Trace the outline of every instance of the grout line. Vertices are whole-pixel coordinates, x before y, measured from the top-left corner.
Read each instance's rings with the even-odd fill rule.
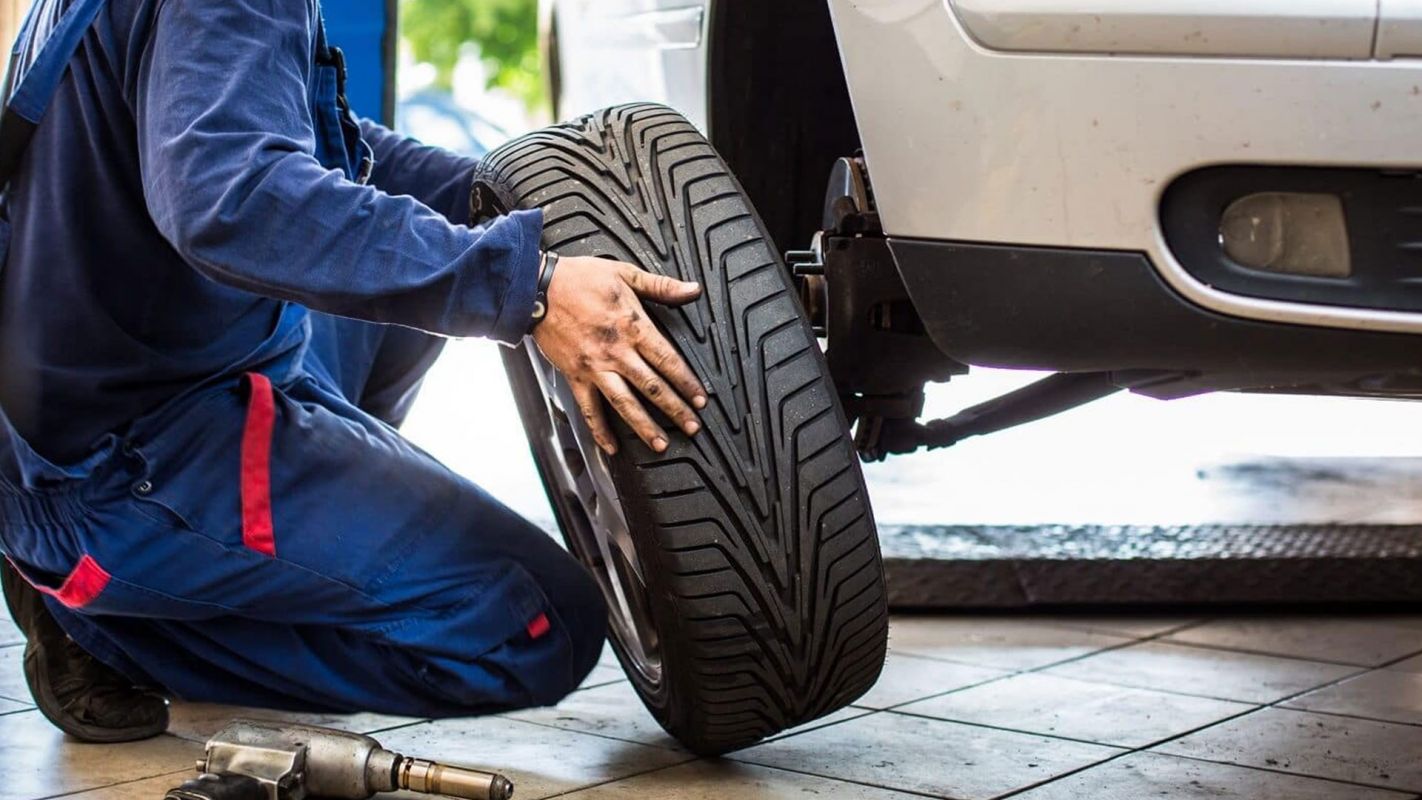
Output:
[[[1378,668],[1385,664],[1391,664],[1422,653],[1418,651],[1403,657],[1387,661],[1377,665],[1365,664],[1310,657],[1266,651],[1216,645],[1172,639],[1163,643],[1206,650],[1229,652],[1272,657],[1312,663],[1317,663],[1338,666],[1354,667],[1360,669],[1373,669]]]
[[[556,725],[548,723],[499,714],[489,718],[495,718],[511,722],[528,724],[542,728],[595,737],[601,739],[654,748],[670,752],[695,756],[672,739],[673,744],[656,744],[599,732]],[[516,712],[506,712],[511,714]]]
[[[945,796],[909,789],[901,788],[844,778],[830,776],[778,766],[742,761],[736,761],[736,763],[763,769],[798,775],[802,775],[826,781],[844,783],[864,786],[917,796],[930,797],[940,800]]]
[[[1143,747],[1133,749],[1130,753],[1123,753],[1105,761],[1110,761],[1132,753],[1153,751],[1162,755],[1176,756],[1176,753],[1164,753],[1154,749],[1168,743],[1172,742],[1201,731],[1230,722],[1247,715],[1267,709],[1278,708],[1280,704],[1326,687],[1339,684],[1361,673],[1345,676],[1308,689],[1299,691],[1268,704],[1260,704],[1246,711],[1223,718],[1202,726],[1163,739]],[[1216,763],[1252,769],[1259,769],[1265,771],[1276,771],[1282,774],[1314,778],[1319,776],[1303,773],[1285,772],[1281,770],[1271,770],[1266,767],[1259,767],[1235,762],[1223,761],[1187,756],[1178,756],[1208,763]],[[1052,779],[1056,780],[1084,770],[1078,770]],[[1022,791],[1035,787],[1025,787]],[[1285,708],[1282,710],[1294,710]]]
[[[1049,619],[1043,620],[1041,624],[1061,630],[1100,634],[1121,638],[1127,638],[1138,641],[1144,641],[1170,635],[1202,625],[1213,620],[1205,617],[1191,620],[1168,626],[1151,634],[1142,634],[1128,633],[1122,630],[1112,630],[1108,628],[1066,624]]]
[[[1357,719],[1375,722],[1416,727],[1422,727],[1422,723],[1401,722],[1396,720],[1389,720],[1357,714],[1324,711],[1281,705],[1305,695],[1327,688],[1332,687],[1365,675],[1388,671],[1388,667],[1410,659],[1422,652],[1400,656],[1384,662],[1377,666],[1321,685],[1307,691],[1298,693],[1269,703],[1266,707],[1282,710],[1307,713],[1312,713],[1343,718]]]
[[[1270,703],[1250,703],[1248,708],[1237,713],[1214,720],[1207,724],[1166,737],[1143,746],[1130,748],[1103,760],[1085,766],[1012,791],[1000,796],[1004,798],[1011,797],[1041,786],[1099,766],[1108,762],[1136,753],[1152,751],[1158,747],[1212,727],[1219,726],[1265,709],[1279,707],[1280,704],[1317,690],[1337,684],[1367,672],[1370,668],[1349,664],[1339,664],[1338,666],[1358,667],[1361,671],[1346,675],[1319,685],[1287,695]],[[1141,638],[1126,645],[1109,647],[1074,658],[1022,671],[1015,674],[1025,674],[1038,672],[1054,666],[1084,659],[1111,650],[1120,649],[1149,641],[1157,641],[1168,635],[1171,631],[1163,631],[1156,634]],[[1047,734],[1036,734],[1032,732],[1008,728],[1004,730],[1080,742],[1081,740]],[[1211,762],[1252,769],[1264,769],[1234,762]],[[1313,778],[1319,777],[1302,773],[1293,773],[1276,770],[1283,774]],[[1403,656],[1386,664],[1397,663],[1412,656]],[[1329,662],[1318,662],[1312,659],[1299,659],[1294,660],[1312,661],[1316,663],[1331,663]],[[1201,649],[1224,650],[1228,649],[1206,647]],[[1203,625],[1211,620],[1203,620],[1196,624]],[[896,711],[892,713],[906,714],[910,712]],[[1163,753],[1154,751],[1162,755],[1176,755]],[[1197,761],[1210,761],[1196,758]],[[1099,742],[1087,742],[1099,745]],[[1232,652],[1242,652],[1235,650],[1228,650]],[[974,724],[961,722],[958,724]],[[980,727],[996,727],[982,725]]]
[[[1046,674],[1046,670],[1094,657],[1103,653],[1124,649],[1149,642],[1154,642],[1176,631],[1210,622],[1209,618],[1187,623],[1144,636],[1129,638],[1121,643],[1109,645],[1058,661],[1054,661],[1033,667],[1021,668],[986,667],[985,665],[954,661],[907,653],[903,654],[944,662],[981,668],[1008,669],[1008,673],[972,684],[959,687],[890,706],[880,710],[889,711],[896,710],[908,704],[941,697],[971,688],[1009,679],[1022,675],[1039,673]],[[1120,686],[1103,682],[1092,682],[1105,685]],[[1230,702],[1247,702],[1253,705],[1259,705],[1250,701],[1235,701]],[[1071,629],[1080,632],[1090,632],[1077,629]],[[1135,688],[1121,685],[1119,688]],[[1111,634],[1106,634],[1116,638],[1122,638]],[[1066,677],[1053,675],[1051,677]]]
[[[373,736],[377,734],[390,732],[413,727],[423,724],[432,723],[435,721],[432,717],[425,719],[417,719],[406,722],[378,728],[368,731],[361,731],[362,735]]]
[[[1049,672],[1044,674],[1056,678],[1124,689],[1129,689],[1186,698],[1210,700],[1221,702],[1239,703],[1262,707],[1266,707],[1298,696],[1298,692],[1274,699],[1260,699],[1217,696],[1156,687],[1120,683],[1110,680],[1058,674]],[[1360,670],[1342,676],[1340,680],[1347,680],[1367,674],[1369,670],[1360,667]],[[1323,683],[1300,690],[1305,693],[1311,692],[1330,684]]]
[[[90,787],[73,791],[50,795],[44,795],[32,800],[49,800],[53,798],[70,797],[89,792],[96,792],[159,778],[187,774],[194,774],[193,768],[189,767],[183,769],[160,773],[132,779],[119,781],[113,783]]]
[[[1410,788],[1365,783],[1308,773],[1290,772],[1279,768],[1266,765],[1260,766],[1213,760],[1194,756],[1171,753],[1156,753],[1159,755],[1202,763],[1229,766],[1257,771],[1277,774],[1295,778],[1303,778],[1328,782],[1347,786],[1380,789],[1405,795],[1415,791]]]
[[[1068,776],[1135,753],[1150,752],[1160,755],[1184,758],[1200,762],[1220,764],[1299,777],[1326,780],[1347,785],[1358,785],[1404,792],[1410,790],[1369,784],[1357,784],[1307,773],[1293,772],[1241,763],[1163,752],[1155,749],[1163,745],[1215,726],[1219,726],[1245,716],[1267,709],[1278,708],[1278,704],[1285,702],[1325,687],[1339,684],[1355,676],[1345,676],[1310,689],[1300,691],[1269,704],[1263,704],[1251,709],[1166,738],[1143,747],[1137,748],[1094,764],[1015,791],[1002,797],[1006,798]],[[1280,710],[1296,710],[1284,707]]]
[[[596,683],[587,683],[580,686],[571,694],[621,683],[629,681],[626,677],[624,677]]]
[[[1007,674],[991,677],[978,682],[965,685],[941,692],[890,705],[876,710],[884,712],[907,713],[911,712],[898,712],[903,706],[948,696],[960,692],[1011,679],[1028,673],[1024,671],[1016,671]],[[915,714],[913,716],[925,716]]]
[[[660,743],[651,743],[630,738],[594,731],[556,725],[544,722],[510,717],[500,717],[509,721],[525,723],[547,729],[561,731],[567,733],[579,734],[616,742],[660,749],[668,752],[689,755],[695,755],[678,744]]]
[[[878,713],[883,713],[883,709],[874,709],[850,704],[838,710],[851,709],[864,712],[845,719],[833,721],[825,721],[829,714],[801,724],[792,729],[788,729],[763,739],[742,749],[746,750],[768,743],[780,741],[827,728],[863,719]]]
[[[723,757],[728,760],[743,764],[759,767],[773,769],[795,774],[803,775],[819,779],[834,781],[917,796],[942,800],[947,796],[884,784],[879,784],[857,779],[824,775],[790,767],[768,765],[735,757],[741,750]]]
[[[606,785],[639,777],[705,760],[699,757],[693,756],[686,760],[662,766],[634,772],[619,777],[596,781],[588,784],[532,799],[533,800],[549,800],[556,798],[568,796],[576,793]]]
[[[737,765],[796,775],[801,775],[833,783],[840,783],[862,786],[915,796],[942,800],[944,796],[932,794],[916,790],[900,788],[847,778],[829,776],[788,767],[763,764],[735,759],[732,753],[722,757],[699,757],[678,763],[652,769],[619,778],[606,780],[547,796],[541,800],[567,796],[590,789],[660,772],[683,767],[696,763],[714,763],[718,760],[731,762]]]
[[[1003,798],[1011,797],[1041,786],[1099,766],[1105,763],[1134,754],[1148,751],[1163,744],[1220,724],[1242,717],[1260,710],[1263,706],[1254,706],[1245,710],[1194,728],[1139,747],[1133,747],[1103,760],[1063,774],[1059,775],[1029,786],[1022,787],[999,797]]]
[[[1422,723],[1411,723],[1352,714],[1322,711],[1296,707],[1270,704],[1264,707],[1268,709],[1303,714],[1313,714],[1344,719],[1353,719],[1391,725],[1396,725],[1406,727],[1422,727]]]
[[[584,791],[638,777],[649,775],[689,764],[704,759],[694,758],[692,760],[671,764],[624,776],[595,782],[539,798],[535,798],[532,800],[550,800],[554,798],[566,797]]]
[[[1371,669],[1377,670],[1385,670],[1400,663],[1404,662],[1418,656],[1422,655],[1422,650],[1400,656],[1383,662]]]
[[[1412,722],[1369,716],[1363,714],[1331,711],[1293,706],[1271,705],[1265,707],[1285,711],[1315,714],[1346,719],[1353,719],[1392,725],[1398,725],[1408,727],[1422,727],[1422,722]]]
[[[897,710],[888,710],[881,713],[894,714],[919,719],[1018,734],[1126,751],[1137,749],[1132,745],[1116,744],[1094,740],[1078,738],[1055,733],[1046,733],[981,722],[931,716],[919,713]],[[1251,706],[1250,711],[1257,710]]]
[[[1025,673],[1021,672],[1009,672],[1002,675],[991,676],[979,681],[966,684],[940,692],[881,707],[860,706],[850,705],[853,707],[871,709],[875,711],[893,711],[910,704],[938,698],[1012,678]]]

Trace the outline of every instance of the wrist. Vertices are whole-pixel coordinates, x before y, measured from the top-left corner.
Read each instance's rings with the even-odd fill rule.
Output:
[[[548,310],[548,292],[560,256],[554,251],[539,251],[540,260],[532,312],[528,331],[529,335],[546,317]]]

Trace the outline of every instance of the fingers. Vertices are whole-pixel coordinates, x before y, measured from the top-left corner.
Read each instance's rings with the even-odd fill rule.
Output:
[[[599,389],[613,408],[627,423],[633,430],[654,452],[661,453],[667,449],[669,441],[666,434],[647,412],[622,376],[612,372],[599,372],[594,379]]]
[[[617,450],[616,439],[606,419],[598,391],[593,384],[581,381],[572,384],[572,389],[579,412],[591,431],[597,445],[609,455],[615,454]]]
[[[647,328],[638,340],[638,350],[655,371],[668,380],[680,396],[688,399],[696,409],[702,409],[707,405],[706,391],[690,367],[669,341],[648,321]],[[681,419],[668,412],[673,419]]]
[[[633,265],[624,263],[621,272],[624,281],[641,297],[668,305],[681,305],[696,299],[701,293],[700,283],[680,281],[670,277],[645,271]]]
[[[700,424],[691,408],[687,404],[641,357],[634,353],[624,364],[621,373],[647,399],[656,405],[688,435],[695,435],[700,429]]]

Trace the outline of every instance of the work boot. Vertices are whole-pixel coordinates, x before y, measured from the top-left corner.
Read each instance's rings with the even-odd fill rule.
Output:
[[[70,736],[86,742],[111,743],[141,740],[163,733],[168,725],[167,703],[163,698],[134,686],[132,682],[91,656],[64,632],[45,605],[42,594],[28,584],[6,560],[0,558],[0,582],[11,615],[26,637],[23,668],[28,687],[40,711],[51,723]]]

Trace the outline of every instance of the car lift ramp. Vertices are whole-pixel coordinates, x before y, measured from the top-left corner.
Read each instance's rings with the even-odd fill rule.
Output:
[[[1096,525],[998,526],[879,526],[892,608],[898,609],[991,608],[1086,605],[1388,603],[1422,603],[1422,525],[1295,524],[1287,525],[1100,526]]]

